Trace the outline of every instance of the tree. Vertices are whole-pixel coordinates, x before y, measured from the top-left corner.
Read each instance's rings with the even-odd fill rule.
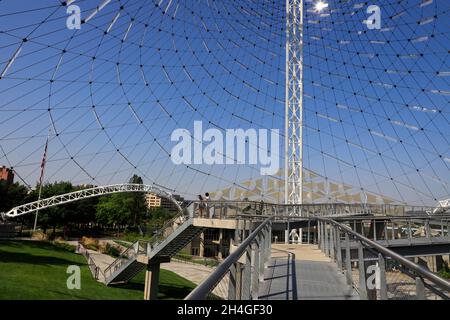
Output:
[[[129,196],[131,196],[132,200],[131,212],[133,217],[133,224],[136,226],[141,220],[147,211],[147,206],[145,198],[145,195],[142,193],[133,193]],[[130,178],[129,183],[136,184],[143,184],[143,179],[135,174]]]
[[[48,227],[53,227],[53,235],[56,231],[56,228],[61,225],[66,225],[75,219],[77,215],[77,202],[73,202],[75,203],[66,204],[58,206],[52,207],[39,211],[38,222],[43,228],[45,234]],[[74,188],[70,182],[60,181],[62,182],[45,183],[42,187],[41,199],[51,197],[57,195],[68,193],[74,191]],[[38,199],[39,186],[37,185],[35,190],[30,194],[30,198],[34,200]]]
[[[6,212],[14,207],[24,203],[27,197],[28,192],[26,188],[18,183],[17,182],[9,185],[3,179],[0,183],[0,199],[2,199],[0,202],[0,212]]]
[[[116,227],[119,235],[121,225],[122,226],[125,225],[129,222],[131,215],[131,210],[133,203],[133,198],[126,194],[114,194],[107,197],[102,197],[99,201],[97,207],[96,218],[99,223],[106,225],[112,225]]]

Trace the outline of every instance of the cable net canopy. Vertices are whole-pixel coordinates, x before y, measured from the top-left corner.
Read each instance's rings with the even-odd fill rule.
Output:
[[[0,164],[13,167],[16,177],[33,187],[39,179],[44,148],[48,136],[45,181],[68,180],[76,184],[103,185],[126,182],[134,173],[142,176],[145,182],[188,197],[216,190],[234,191],[234,198],[258,197],[283,202],[284,133],[285,113],[286,5],[284,1],[250,0],[90,0],[62,1],[50,0],[30,1],[0,0]],[[338,201],[332,195],[334,188],[344,195],[357,191],[366,197],[341,197],[341,201],[362,202],[392,201],[419,205],[431,205],[450,196],[449,102],[450,90],[449,30],[450,2],[434,0],[375,1],[380,13],[380,28],[372,28],[368,3],[357,1],[330,1],[319,12],[316,1],[304,0],[303,84],[303,155],[305,202]],[[170,156],[176,142],[170,140],[175,129],[185,129],[193,135],[192,144],[199,143],[194,136],[194,121],[201,121],[203,131],[214,127],[224,133],[228,129],[279,129],[279,148],[257,144],[256,149],[279,159],[280,170],[270,176],[261,177],[261,164],[174,164]],[[77,30],[73,23],[74,5],[80,9],[81,25]],[[248,150],[254,141],[247,139]],[[203,141],[203,148],[212,143]]]

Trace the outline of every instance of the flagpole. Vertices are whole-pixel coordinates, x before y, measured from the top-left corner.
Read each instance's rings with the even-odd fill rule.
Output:
[[[35,217],[34,225],[33,230],[33,234],[36,231],[37,223],[38,218],[39,208],[36,210]],[[40,184],[38,197],[38,201],[42,200],[41,199],[42,187],[42,181]]]
[[[41,164],[41,172],[40,176],[39,185],[38,202],[41,200],[42,188],[46,161],[47,152],[48,144],[50,133],[51,132],[49,129],[49,131],[46,142],[43,158]],[[38,217],[39,209],[39,203],[35,214],[35,218],[33,230],[33,234],[36,230]]]

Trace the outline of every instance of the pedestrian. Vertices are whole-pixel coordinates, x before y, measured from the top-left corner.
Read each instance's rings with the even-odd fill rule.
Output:
[[[204,200],[202,196],[203,195],[198,195],[199,203],[199,217],[202,218],[203,216],[203,212],[205,209],[205,205]]]
[[[209,203],[210,197],[209,193],[207,191],[205,194],[205,199],[204,197],[205,203],[205,208],[207,216],[207,217],[212,218],[212,216],[209,211],[210,211]]]

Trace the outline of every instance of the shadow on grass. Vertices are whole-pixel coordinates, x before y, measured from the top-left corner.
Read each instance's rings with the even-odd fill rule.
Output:
[[[48,241],[20,240],[0,240],[0,249],[3,247],[9,247],[20,248],[20,250],[25,251],[27,250],[26,246],[27,247],[31,249],[39,249],[56,251],[61,252],[69,252],[68,250],[54,244]]]
[[[160,284],[158,290],[158,299],[170,299],[181,300],[185,298],[193,289],[192,287],[181,285],[170,285]],[[131,290],[135,290],[144,293],[144,284],[137,282],[130,282],[125,284],[120,284],[111,286],[111,287]]]
[[[0,262],[33,264],[48,265],[56,264],[54,265],[66,265],[75,263],[80,264],[76,259],[66,259],[52,256],[35,254],[35,249],[48,250],[59,253],[72,254],[68,250],[57,246],[49,242],[41,241],[0,241]],[[15,252],[11,252],[12,248]],[[74,258],[77,256],[74,253]]]
[[[4,251],[0,250],[0,262],[17,263],[33,264],[46,265],[68,265],[76,263],[77,265],[81,264],[78,261],[54,257],[34,255],[27,253],[19,253]]]

